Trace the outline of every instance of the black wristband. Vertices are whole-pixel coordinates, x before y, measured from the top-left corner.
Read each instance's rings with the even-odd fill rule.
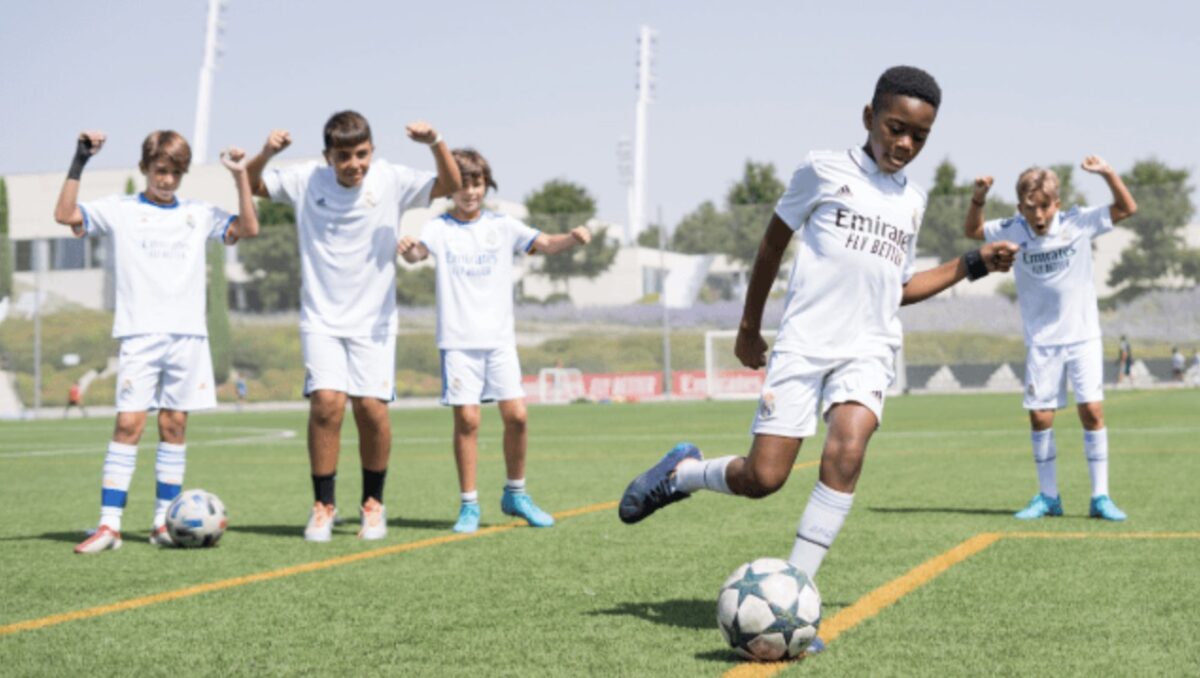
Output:
[[[84,138],[80,138],[77,143],[77,147],[76,152],[66,178],[71,179],[80,180],[83,169],[91,156],[91,142]]]
[[[986,265],[983,260],[980,250],[976,249],[967,252],[962,256],[966,269],[968,280],[974,281],[987,276],[989,272]]]

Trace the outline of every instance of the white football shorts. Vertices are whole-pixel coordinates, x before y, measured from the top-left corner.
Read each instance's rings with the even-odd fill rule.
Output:
[[[831,359],[807,357],[796,353],[774,352],[769,359],[766,376],[757,411],[751,430],[753,434],[763,434],[794,438],[807,438],[816,433],[819,417],[824,418],[836,403],[856,402],[870,409],[877,419],[877,426],[881,424],[886,392],[894,378],[894,359],[881,357],[862,357],[851,359]]]
[[[1028,410],[1047,410],[1065,408],[1068,402],[1063,373],[1074,390],[1076,404],[1103,401],[1103,347],[1100,337],[1090,340],[1070,344],[1027,348],[1026,365],[1024,408]]]
[[[443,405],[475,405],[497,401],[511,400],[525,397],[518,355],[515,346],[493,349],[446,349],[440,351],[443,390],[441,401]]]
[[[153,409],[167,409],[187,412],[213,408],[217,405],[212,361],[208,341],[206,336],[156,333],[128,336],[120,339],[116,402],[117,412],[143,412]]]
[[[369,397],[389,402],[395,399],[395,334],[387,333],[361,337],[341,337],[301,332],[301,343],[306,373],[304,394],[307,398],[316,390],[333,390],[355,397]]]

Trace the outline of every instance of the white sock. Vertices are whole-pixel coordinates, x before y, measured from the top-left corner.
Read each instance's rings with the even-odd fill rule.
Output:
[[[1084,430],[1084,448],[1092,483],[1092,497],[1108,495],[1108,447],[1107,428],[1094,431]]]
[[[154,526],[163,524],[167,508],[175,498],[181,492],[185,469],[185,461],[186,445],[178,445],[164,442],[160,442],[157,447],[156,462],[156,502],[154,520]]]
[[[478,504],[478,491],[474,489],[473,491],[460,493],[461,502],[464,504]]]
[[[690,494],[701,489],[706,489],[727,494],[732,494],[726,480],[726,468],[737,456],[727,456],[718,458],[695,461],[684,461],[675,468],[674,485],[676,490]]]
[[[1053,428],[1040,431],[1031,431],[1031,438],[1033,455],[1036,466],[1040,493],[1051,498],[1059,497],[1056,475],[1056,445]]]
[[[102,489],[100,525],[107,526],[115,531],[120,531],[123,512],[126,505],[128,492],[136,465],[137,446],[110,441],[103,466],[102,477]]]
[[[844,493],[832,489],[819,481],[814,488],[800,521],[792,552],[787,561],[814,579],[825,556],[840,530],[851,508],[853,501],[854,493]]]
[[[514,493],[525,493],[526,482],[524,478],[519,479],[507,479],[505,486],[506,491]]]

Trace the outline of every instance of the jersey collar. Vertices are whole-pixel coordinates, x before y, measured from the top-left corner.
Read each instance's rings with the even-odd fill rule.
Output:
[[[161,209],[176,209],[179,205],[178,197],[173,196],[173,202],[169,204],[161,204],[151,201],[146,197],[144,192],[138,193],[138,199],[141,203]]]
[[[852,146],[848,152],[850,157],[855,164],[867,175],[882,175],[889,178],[901,187],[906,186],[907,180],[903,169],[894,173],[889,174],[882,171],[873,159],[865,153],[861,147],[857,146]]]

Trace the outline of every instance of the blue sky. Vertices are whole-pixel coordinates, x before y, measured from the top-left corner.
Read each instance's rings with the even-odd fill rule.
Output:
[[[773,162],[785,178],[809,149],[844,148],[863,140],[860,115],[880,71],[901,62],[931,71],[943,86],[944,102],[930,142],[909,173],[926,186],[938,161],[949,156],[965,178],[982,172],[996,175],[1003,198],[1020,170],[1033,163],[1077,162],[1088,153],[1100,153],[1121,171],[1149,156],[1195,170],[1200,141],[1194,120],[1200,112],[1200,10],[1195,3],[1141,2],[856,2],[479,2],[431,3],[232,0],[225,14],[224,52],[214,86],[210,152],[231,143],[257,150],[273,126],[293,130],[292,158],[319,154],[323,121],[335,110],[355,107],[370,118],[382,158],[430,168],[429,153],[404,139],[403,125],[420,117],[434,123],[452,145],[474,145],[491,160],[504,198],[518,201],[550,177],[579,181],[598,198],[600,217],[624,223],[627,197],[617,172],[617,140],[633,136],[635,37],[641,23],[658,30],[657,99],[650,109],[648,190],[651,219],[659,206],[669,226],[704,200],[720,200],[747,158]],[[104,129],[112,141],[94,167],[133,166],[141,139],[151,128],[176,128],[191,137],[206,10],[204,0],[83,2],[71,0],[8,5],[0,31],[0,76],[6,98],[0,125],[0,174],[65,171],[79,129]],[[1099,179],[1083,179],[1080,187],[1096,200],[1105,199]]]

